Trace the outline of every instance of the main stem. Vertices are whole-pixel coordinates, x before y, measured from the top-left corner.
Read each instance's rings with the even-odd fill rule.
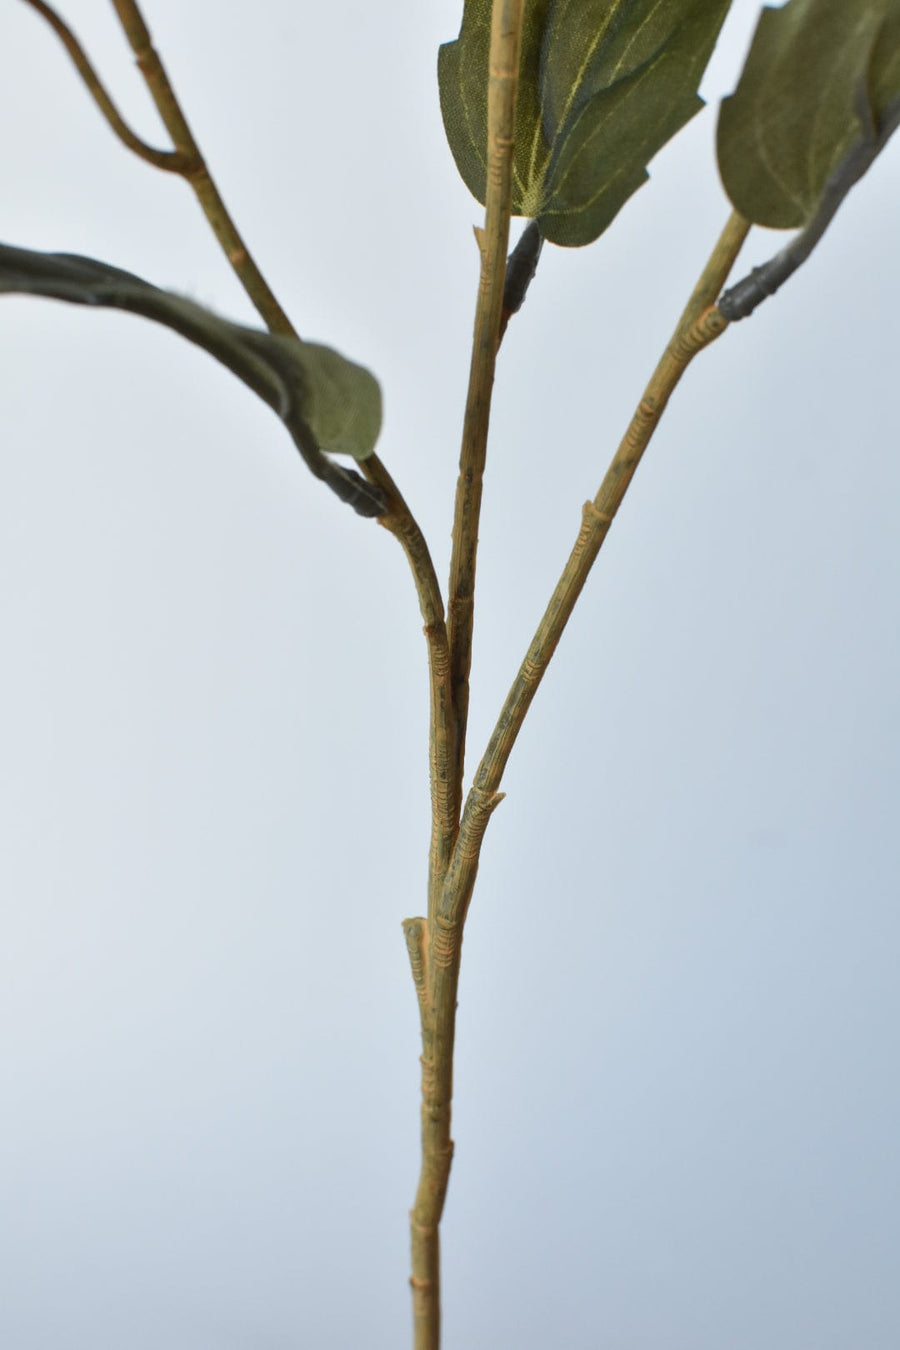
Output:
[[[450,710],[443,727],[454,733],[443,805],[453,803],[452,835],[433,827],[427,919],[407,919],[404,928],[419,1002],[422,1038],[421,1168],[415,1203],[410,1215],[414,1342],[415,1350],[439,1350],[441,1326],[439,1232],[453,1152],[450,1133],[456,1000],[463,916],[446,913],[442,899],[458,852],[456,833],[461,795],[471,650],[474,580],[481,495],[496,354],[499,340],[511,203],[513,140],[524,0],[493,0],[489,64],[485,226],[477,235],[481,259],[480,276],[453,530],[448,621],[447,673]]]
[[[415,1350],[438,1350],[440,1342],[439,1245],[438,1227],[444,1204],[453,1151],[450,1133],[454,1036],[463,926],[473,891],[486,825],[503,795],[498,789],[510,754],[532,700],[637,467],[671,395],[693,357],[726,329],[727,322],[714,306],[750,226],[734,213],[723,231],[658,364],[593,501],[585,504],[581,527],[572,552],[506,700],[466,800],[450,862],[429,919],[408,919],[404,926],[422,1019],[422,1169],[411,1221]]]
[[[484,229],[477,231],[481,267],[455,505],[447,617],[454,702],[457,713],[458,747],[458,775],[462,778],[468,706],[474,608],[474,591],[479,522],[496,355],[499,347],[511,207],[515,113],[524,0],[494,0],[489,63],[487,162]]]

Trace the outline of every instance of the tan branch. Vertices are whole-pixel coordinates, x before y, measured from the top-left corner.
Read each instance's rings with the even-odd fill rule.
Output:
[[[248,250],[231,217],[208,169],[158,53],[136,0],[111,0],[152,97],[176,147],[189,157],[192,167],[186,175],[221,246],[246,292],[271,331],[298,335]],[[360,465],[367,478],[387,490],[390,499],[389,514],[380,520],[401,542],[411,565],[426,625],[444,625],[443,604],[432,562],[423,537],[398,487],[375,455]]]
[[[485,229],[477,232],[481,264],[453,526],[448,612],[452,683],[458,722],[457,772],[461,781],[465,748],[474,611],[474,591],[479,522],[493,382],[500,329],[508,243],[512,185],[513,139],[521,44],[523,0],[493,0],[489,67]]]
[[[428,651],[430,696],[429,771],[432,822],[429,855],[429,920],[434,910],[455,841],[461,801],[461,787],[455,773],[456,726],[450,679],[449,651],[442,596],[433,563],[422,533],[385,466],[374,455],[359,464],[367,478],[382,490],[388,502],[388,513],[380,518],[380,523],[397,538],[407,557],[415,583]]]
[[[27,4],[43,17],[60,39],[99,110],[113,131],[127,148],[153,166],[166,171],[183,173],[190,168],[190,162],[180,152],[157,149],[145,142],[133,132],[119,112],[74,33],[51,7],[42,0],[24,0]]]
[[[150,35],[136,0],[112,0],[121,25],[134,53],[137,65],[176,149],[185,161],[185,167],[180,171],[191,187],[221,247],[251,301],[271,331],[296,336],[296,332],[255,262],[237,229],[211,176]]]
[[[152,98],[176,148],[172,151],[157,151],[140,140],[121,118],[74,33],[44,0],[26,0],[55,30],[107,122],[127,147],[155,166],[179,173],[189,182],[236,275],[270,331],[298,335],[249,252],[230,215],[203,158],[136,0],[113,0],[114,7]],[[431,711],[430,772],[432,806],[432,837],[430,853],[431,894],[439,890],[455,839],[460,806],[460,789],[453,772],[456,737],[449,677],[449,654],[441,591],[425,540],[397,485],[375,455],[361,466],[368,479],[382,487],[389,499],[389,513],[381,522],[398,538],[410,563],[423,616],[429,655]]]
[[[412,1274],[415,1350],[438,1350],[440,1333],[439,1232],[452,1158],[451,1121],[454,1038],[463,927],[474,887],[485,829],[503,794],[497,790],[510,753],[532,699],[648,442],[672,393],[693,356],[722,333],[728,324],[713,306],[749,228],[739,216],[732,215],[692,295],[625,434],[594,501],[585,505],[581,528],[572,553],[505,704],[464,806],[456,842],[434,916],[428,927],[428,951],[410,949],[415,971],[424,956],[425,972],[416,985],[428,983],[423,1017],[422,1105],[422,1169],[411,1220]],[[420,941],[420,921],[407,921],[407,941]]]
[[[496,791],[527,712],[593,564],[642,457],[671,396],[693,357],[723,333],[728,325],[714,305],[749,230],[749,222],[733,212],[689,300],[673,336],[660,359],[593,501],[584,505],[580,530],[566,565],[508,695],[474,779],[474,790],[490,794]]]
[[[450,770],[450,799],[458,813],[467,717],[476,551],[491,397],[502,310],[510,218],[513,138],[524,0],[493,0],[489,66],[488,115],[488,153],[485,226],[477,235],[481,257],[481,267],[453,529],[448,615],[450,700],[449,725],[454,732]],[[421,1172],[411,1219],[412,1288],[415,1350],[438,1350],[440,1339],[439,1226],[445,1200],[453,1151],[450,1134],[456,999],[465,901],[449,908],[444,904],[454,864],[442,849],[430,874],[427,962],[430,1016],[423,1017]],[[483,795],[480,813],[472,808],[465,838],[457,837],[451,857],[469,863],[469,835],[483,828],[500,795]],[[464,894],[463,882],[454,885],[454,893]]]

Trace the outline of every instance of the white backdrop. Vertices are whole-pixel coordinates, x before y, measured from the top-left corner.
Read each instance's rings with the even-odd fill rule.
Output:
[[[417,1177],[418,1031],[399,919],[422,910],[428,836],[425,653],[413,590],[398,547],[312,481],[272,413],[203,353],[135,318],[5,297],[0,305],[0,523],[3,1124],[0,1128],[0,1341],[11,1350],[393,1350],[409,1342],[406,1213]],[[466,939],[460,998],[454,1164],[444,1235],[447,1350],[877,1350],[900,1343],[897,997],[900,628],[897,621],[899,136],[849,199],[813,260],[778,296],[698,359],[675,398],[622,510],[512,759],[488,838]],[[445,575],[476,280],[475,205],[457,175],[439,123],[435,48],[458,32],[460,3],[384,6],[146,0],[146,15],[228,204],[299,330],[371,365],[386,391],[381,454],[411,501]],[[758,5],[737,0],[703,88],[711,105],[660,157],[606,237],[585,251],[549,249],[500,355],[482,530],[470,746],[479,753],[592,493],[727,212],[713,157],[716,99],[733,86]],[[53,35],[23,3],[2,4],[0,110],[4,240],[104,258],[250,323],[254,320],[186,186],[129,157],[98,116]],[[71,0],[63,7],[139,131],[165,143],[108,4]],[[755,231],[740,268],[768,256],[784,239]]]

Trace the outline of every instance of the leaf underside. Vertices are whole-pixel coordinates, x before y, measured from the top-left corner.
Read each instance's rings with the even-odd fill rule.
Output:
[[[107,307],[134,313],[162,324],[208,352],[236,375],[280,416],[309,470],[362,517],[382,516],[388,508],[384,492],[355,471],[329,459],[323,451],[364,459],[371,455],[381,426],[381,392],[373,374],[327,347],[234,324],[186,298],[157,287],[126,271],[88,257],[58,253],[43,253],[0,243],[0,293],[30,294],[93,307]]]
[[[159,288],[130,273],[90,258],[64,254],[47,254],[0,244],[0,292],[42,295],[80,304],[121,309],[141,314],[167,326],[209,352],[252,388],[290,425],[295,412],[312,432],[319,450],[362,460],[372,455],[382,422],[381,388],[372,372],[325,346],[234,324],[186,297]]]
[[[513,214],[536,219],[546,240],[572,247],[593,242],[608,226],[628,199],[648,178],[647,164],[664,144],[704,106],[696,91],[732,0],[525,0],[513,167]],[[485,202],[487,151],[487,110],[491,0],[466,0],[459,38],[439,48],[438,71],[441,107],[447,137],[459,171],[476,199]]]
[[[900,0],[790,0],[781,9],[763,9],[736,92],[721,103],[717,136],[718,163],[724,187],[734,207],[749,220],[763,226],[786,229],[807,226],[842,186],[844,195],[880,151],[900,119]]]

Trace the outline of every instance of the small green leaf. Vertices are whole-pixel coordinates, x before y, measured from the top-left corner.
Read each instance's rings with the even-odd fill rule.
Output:
[[[727,194],[737,211],[756,224],[785,229],[807,226],[835,194],[844,195],[877,155],[900,120],[900,0],[789,0],[781,9],[763,9],[736,92],[721,104],[717,140],[719,168]]]
[[[703,105],[696,91],[732,0],[526,0],[516,117],[513,174],[513,213],[536,219],[544,237],[560,245],[575,246],[592,242],[605,230],[634,191],[648,179],[647,164],[659,150]],[[441,106],[447,138],[463,179],[479,201],[485,201],[487,145],[487,101],[491,0],[465,0],[460,38],[440,48],[438,66]]]
[[[297,368],[297,378],[302,391],[300,402],[302,414],[323,450],[331,454],[345,454],[361,461],[372,454],[381,428],[382,401],[379,383],[368,369],[349,360],[330,347],[286,337],[270,336],[267,341],[277,346]]]
[[[0,243],[0,292],[39,295],[81,305],[119,309],[138,314],[170,328],[220,361],[271,407],[282,420],[309,469],[361,515],[372,517],[385,513],[385,495],[355,471],[327,460],[324,452],[364,459],[372,455],[381,425],[381,392],[374,375],[328,347],[232,323],[189,299],[157,287],[135,275],[93,259],[76,255],[42,253]]]

